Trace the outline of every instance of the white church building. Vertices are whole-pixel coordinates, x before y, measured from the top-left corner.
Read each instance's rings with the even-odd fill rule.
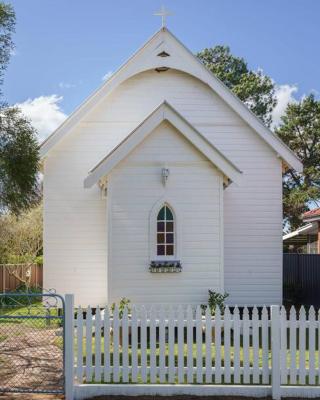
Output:
[[[77,304],[90,305],[111,303],[125,297],[137,304],[198,304],[207,302],[208,289],[229,293],[228,303],[242,305],[280,304],[282,300],[282,171],[287,168],[302,171],[301,162],[279,138],[261,123],[259,119],[174,36],[167,28],[163,27],[73,113],[41,146],[44,177],[44,288],[53,288],[60,294],[75,293]]]

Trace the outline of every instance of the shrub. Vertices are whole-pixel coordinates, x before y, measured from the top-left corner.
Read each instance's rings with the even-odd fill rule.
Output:
[[[208,306],[210,309],[213,316],[216,308],[219,307],[222,315],[224,313],[225,305],[224,306],[225,299],[229,296],[228,292],[223,294],[218,292],[213,291],[209,289],[208,292],[208,303],[207,305],[203,304],[200,306],[205,310]]]
[[[39,293],[40,294],[42,293],[42,289],[38,287],[25,287],[27,286],[23,284],[19,286],[18,286],[15,291],[11,292],[11,293],[7,293],[2,296],[1,297],[1,302],[0,306],[3,305],[8,306],[12,306],[16,307],[20,305],[23,306],[27,306],[27,305],[36,303],[41,302],[42,298],[42,296],[28,296],[24,294],[35,294]],[[17,293],[18,294],[21,293],[21,296],[16,295]],[[15,294],[15,295],[11,296],[12,293]]]
[[[40,266],[44,265],[43,264],[43,255],[40,255],[36,257],[35,260],[35,264],[39,265]]]
[[[130,303],[131,303],[130,299],[124,297],[122,298],[121,298],[119,303],[118,306],[119,314],[119,318],[122,318],[123,314],[125,308],[127,308],[129,314],[131,312]],[[114,312],[116,305],[116,303],[114,303],[111,305],[111,309],[112,313]]]

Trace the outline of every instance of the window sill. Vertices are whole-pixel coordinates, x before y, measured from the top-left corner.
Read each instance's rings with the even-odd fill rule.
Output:
[[[151,261],[149,268],[150,273],[178,273],[182,271],[182,266],[180,261],[176,261],[172,260],[174,261]]]

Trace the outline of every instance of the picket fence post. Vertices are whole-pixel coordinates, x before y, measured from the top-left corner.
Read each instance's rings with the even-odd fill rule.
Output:
[[[74,390],[74,294],[65,294],[65,306],[64,325],[65,325],[64,337],[65,355],[64,353],[65,371],[65,400],[73,400]]]
[[[280,309],[278,305],[272,305],[271,308],[271,353],[272,357],[271,358],[272,362],[271,366],[272,374],[271,382],[272,386],[272,400],[281,400],[280,375]]]

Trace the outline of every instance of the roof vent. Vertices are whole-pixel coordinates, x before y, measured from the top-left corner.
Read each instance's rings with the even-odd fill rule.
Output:
[[[169,71],[169,68],[164,66],[163,67],[159,67],[155,68],[155,71],[159,72],[158,73],[167,71],[168,69]]]
[[[169,54],[165,51],[163,51],[158,54],[157,55],[157,56],[162,57],[168,57],[171,55]]]

